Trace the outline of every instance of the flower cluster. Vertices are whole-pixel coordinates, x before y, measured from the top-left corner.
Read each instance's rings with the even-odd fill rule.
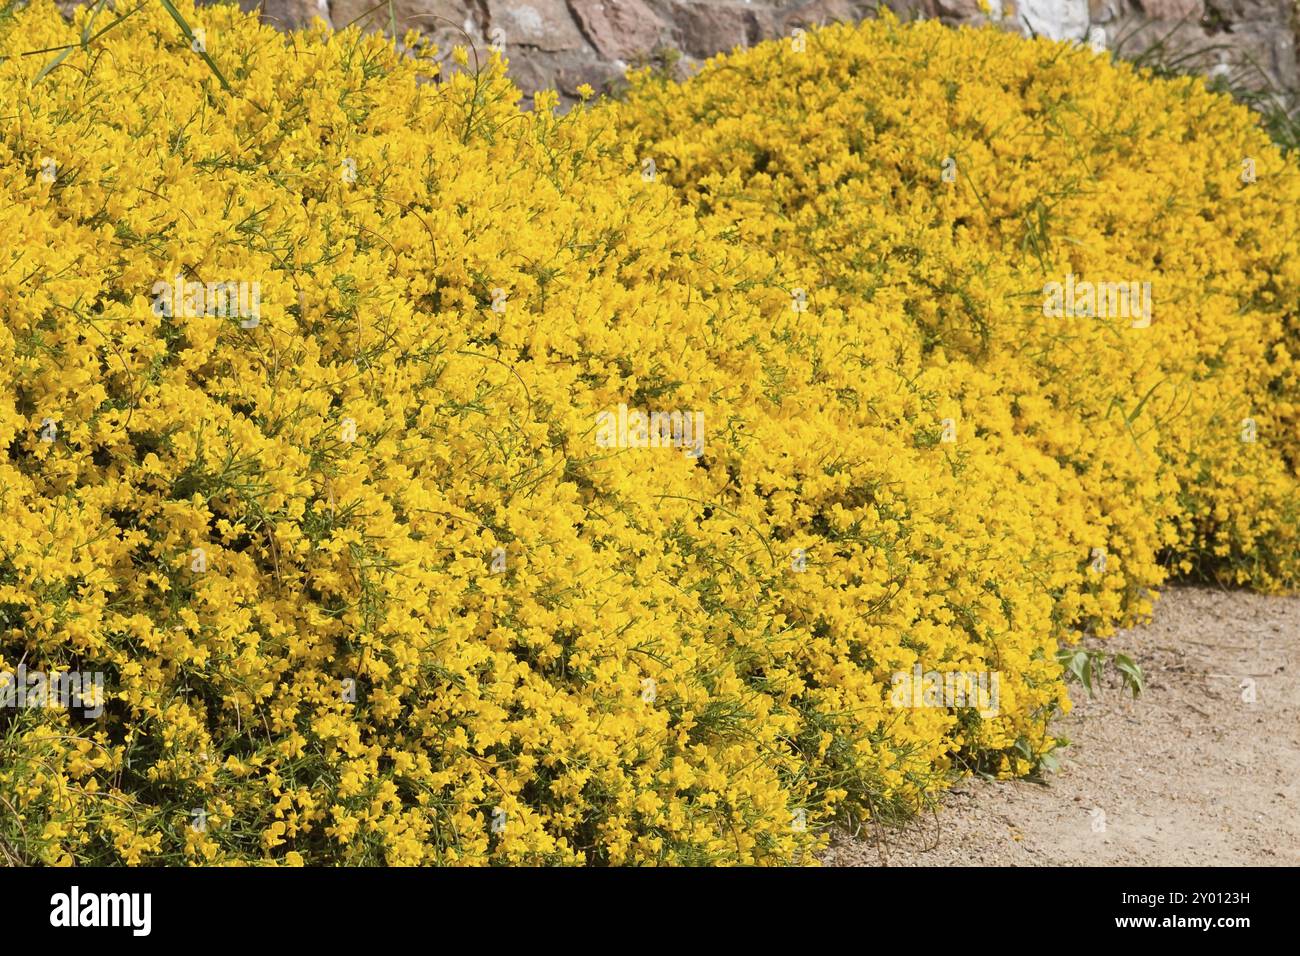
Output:
[[[1272,589],[1297,583],[1296,239],[1300,177],[1236,108],[1192,83],[1155,82],[1062,46],[890,21],[810,33],[802,50],[776,42],[717,61],[684,87],[642,76],[628,99],[556,115],[550,93],[523,112],[500,59],[447,77],[417,35],[395,45],[352,29],[280,35],[230,6],[175,5],[204,41],[196,47],[162,8],[82,8],[68,25],[48,0],[35,0],[0,24],[0,197],[7,233],[0,255],[0,596],[0,670],[103,675],[97,709],[0,709],[0,853],[24,862],[252,864],[667,864],[811,862],[832,819],[914,811],[958,771],[1025,772],[1055,746],[1047,722],[1068,705],[1056,646],[1144,614],[1170,562]],[[1042,285],[1066,279],[1152,282],[1151,324],[1095,316],[1044,317]],[[900,706],[899,673],[962,689],[955,705]],[[992,674],[996,707],[971,691]],[[1256,181],[1235,178],[1249,156]]]

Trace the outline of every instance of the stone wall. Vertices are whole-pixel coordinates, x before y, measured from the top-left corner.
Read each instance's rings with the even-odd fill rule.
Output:
[[[239,0],[246,9],[260,6],[264,19],[287,27],[303,25],[318,15],[337,28],[357,20],[382,30],[394,15],[400,29],[415,28],[435,36],[444,50],[457,43],[484,50],[491,45],[504,46],[517,82],[527,91],[552,86],[569,98],[584,81],[600,91],[618,83],[626,66],[646,62],[669,63],[682,74],[707,56],[814,24],[872,16],[881,4],[875,0],[491,0],[394,0],[375,11],[378,0]],[[982,0],[901,0],[884,0],[901,18],[936,17],[954,24],[994,23],[1005,29],[1104,44],[1124,55],[1179,59],[1199,70],[1226,75],[1236,85],[1293,92],[1300,88],[1296,54],[1297,0]]]

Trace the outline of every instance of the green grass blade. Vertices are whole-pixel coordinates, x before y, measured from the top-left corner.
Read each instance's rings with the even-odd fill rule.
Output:
[[[160,0],[164,8],[176,23],[180,26],[187,41],[193,44],[196,39],[192,29],[179,11],[170,0]],[[198,50],[200,55],[220,82],[224,90],[231,91],[230,85],[215,63],[205,50]]]
[[[32,86],[36,86],[51,72],[60,65],[72,51],[81,48],[76,45],[68,47],[58,54],[46,64],[32,81]]]

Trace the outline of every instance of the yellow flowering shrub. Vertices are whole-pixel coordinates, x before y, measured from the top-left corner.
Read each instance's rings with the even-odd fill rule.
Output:
[[[1047,721],[1069,705],[1055,651],[1084,625],[1101,630],[1144,613],[1171,560],[1269,588],[1295,586],[1296,556],[1296,172],[1252,129],[1248,116],[1191,84],[1157,84],[1058,46],[888,22],[812,33],[803,52],[774,43],[718,61],[682,88],[643,77],[629,99],[557,115],[552,93],[525,112],[499,61],[447,77],[415,35],[401,48],[352,30],[281,35],[231,7],[178,4],[187,32],[160,7],[80,9],[68,25],[48,0],[36,0],[0,21],[0,447],[0,669],[105,674],[102,714],[67,706],[0,708],[0,842],[24,862],[196,864],[771,863],[810,862],[831,819],[913,811],[959,770],[1022,773],[1055,746]],[[1042,316],[1040,287],[1051,271],[1151,276],[1158,291],[1150,328]],[[915,670],[999,676],[997,707],[897,706],[896,679]],[[627,448],[628,408],[703,416],[695,444]],[[1250,189],[1234,180],[1244,150],[1258,166]],[[1256,442],[1237,440],[1242,417],[1256,421]],[[940,177],[950,153],[962,176]]]
[[[1207,90],[1198,77],[1159,81],[1083,47],[1022,39],[1000,31],[949,30],[934,22],[902,25],[888,15],[857,27],[838,26],[715,60],[690,84],[667,84],[644,73],[621,117],[624,127],[702,215],[780,255],[825,304],[851,303],[902,287],[906,311],[923,337],[927,366],[963,367],[972,379],[956,389],[974,442],[991,441],[1009,458],[1044,452],[1083,493],[1091,543],[1112,555],[1110,570],[1126,578],[1124,608],[1164,575],[1163,565],[1268,589],[1294,587],[1300,570],[1300,390],[1295,354],[1300,351],[1300,173],[1268,141],[1252,113]],[[1124,316],[1051,316],[1045,308],[1046,283],[1150,283],[1149,328]],[[1102,595],[1081,601],[1066,595],[1070,615],[1102,625],[1118,609]],[[964,408],[992,401],[998,414]]]

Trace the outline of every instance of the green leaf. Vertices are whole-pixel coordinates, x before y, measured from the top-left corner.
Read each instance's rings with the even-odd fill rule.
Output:
[[[1114,659],[1115,665],[1123,676],[1125,686],[1131,689],[1134,698],[1138,697],[1145,689],[1144,679],[1140,667],[1132,659],[1125,655],[1116,655]]]

